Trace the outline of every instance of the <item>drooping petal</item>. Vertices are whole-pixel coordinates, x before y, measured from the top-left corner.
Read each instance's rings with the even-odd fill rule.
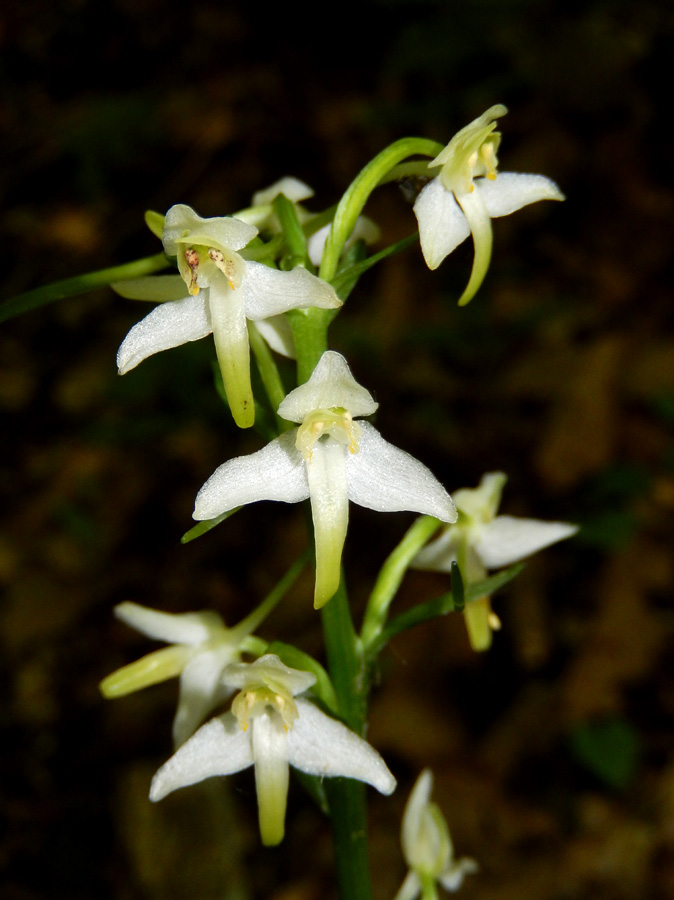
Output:
[[[417,843],[421,828],[423,813],[429,803],[433,784],[433,777],[430,769],[425,769],[420,774],[407,801],[402,822],[401,837],[401,842],[404,856],[407,863],[410,867],[414,867],[417,861]]]
[[[490,216],[480,190],[471,185],[471,191],[455,195],[457,200],[466,217],[472,235],[474,246],[474,258],[469,282],[458,301],[460,306],[466,305],[477,292],[483,281],[489,266],[492,250],[493,236]]]
[[[348,498],[345,463],[345,456],[348,452],[345,446],[333,440],[329,439],[315,445],[306,464],[313,522],[316,558],[316,571],[314,605],[317,609],[325,605],[338,589],[341,575],[341,558],[348,525]]]
[[[288,736],[288,754],[291,765],[310,775],[335,777],[340,776],[356,779],[372,785],[382,794],[391,794],[396,786],[396,781],[378,752],[365,741],[340,722],[327,716],[309,701],[300,698],[296,700],[299,716]]]
[[[326,309],[338,308],[342,303],[331,285],[308,272],[305,268],[298,266],[289,271],[282,271],[254,262],[246,262],[246,271],[241,283],[245,304],[245,315],[255,321],[284,313],[292,309],[316,307]]]
[[[111,287],[121,296],[130,299],[159,302],[176,301],[185,297],[186,293],[185,283],[180,275],[158,275],[128,279],[112,283]]]
[[[235,717],[231,712],[213,719],[199,729],[157,772],[152,781],[150,792],[150,801],[158,801],[176,789],[197,783],[209,777],[229,775],[242,770],[253,764],[253,755],[250,731],[242,731]]]
[[[260,832],[263,845],[274,846],[283,840],[289,778],[288,743],[289,736],[278,713],[272,712],[255,717],[251,723],[253,752]]]
[[[181,300],[164,303],[158,306],[131,329],[118,350],[117,363],[119,374],[124,374],[131,370],[146,358],[158,352],[200,339],[211,333],[212,328],[204,291],[194,296],[189,296]]]
[[[480,179],[474,182],[475,188],[479,191],[490,217],[498,217],[507,215],[520,209],[529,204],[542,200],[565,200],[564,196],[554,181],[542,175],[521,173],[501,172],[494,180],[486,179]]]
[[[208,302],[217,356],[227,398],[235,423],[242,428],[252,427],[255,419],[255,408],[250,376],[250,354],[245,307],[245,294],[243,288],[232,289],[227,283],[225,276],[219,273],[220,278],[213,278],[210,285]]]
[[[278,414],[286,420],[301,423],[313,410],[340,408],[348,410],[352,417],[367,416],[375,412],[378,406],[368,391],[356,382],[344,357],[335,351],[326,351],[322,355],[309,380],[289,393],[279,406]]]
[[[452,192],[446,190],[437,176],[420,193],[414,205],[414,211],[418,222],[421,248],[427,266],[434,271],[447,256],[464,240],[469,236],[470,230],[467,220]]]
[[[224,628],[223,620],[216,612],[208,611],[176,614],[159,611],[128,601],[116,605],[114,612],[115,616],[126,624],[149,637],[169,643],[178,643],[196,646],[210,639],[216,631]]]
[[[211,649],[200,653],[187,663],[181,675],[178,705],[173,724],[173,736],[175,748],[179,747],[187,741],[210,713],[231,694],[231,690],[220,681],[223,670],[239,656],[235,647],[223,642]]]
[[[99,686],[102,695],[107,699],[118,698],[172,678],[181,673],[194,651],[189,645],[177,644],[162,649],[149,654],[115,671],[102,680]]]
[[[283,315],[277,315],[268,319],[258,320],[254,324],[250,323],[249,327],[256,327],[270,348],[276,352],[291,359],[296,359],[296,354],[294,340],[291,328],[287,318]]]
[[[299,502],[309,497],[309,487],[303,457],[295,447],[295,438],[298,431],[294,429],[271,442],[255,453],[230,460],[219,467],[202,487],[196,498],[193,519],[202,520],[214,518],[236,507],[261,500],[274,500],[290,503]]]
[[[499,516],[482,527],[474,548],[486,568],[497,568],[515,563],[542,549],[571,536],[577,532],[578,527],[569,523],[551,522],[505,516]]]
[[[163,242],[165,251],[170,257],[182,254],[186,245],[195,245],[218,249],[224,252],[228,250],[237,251],[246,246],[258,233],[258,229],[254,226],[230,216],[223,217],[201,218],[190,206],[178,204],[171,207],[167,212],[164,225]]]
[[[410,455],[384,440],[372,425],[366,422],[360,422],[361,433],[359,453],[347,455],[346,468],[349,498],[361,506],[378,511],[393,511],[408,510],[431,515],[449,524],[457,520],[457,512],[451,497],[427,467]]]

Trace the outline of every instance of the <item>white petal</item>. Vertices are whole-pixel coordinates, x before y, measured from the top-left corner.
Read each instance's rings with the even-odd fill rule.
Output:
[[[473,546],[486,568],[496,568],[513,564],[536,552],[576,533],[578,527],[569,523],[549,522],[500,515],[481,529],[479,538]]]
[[[245,275],[240,288],[244,291],[246,314],[248,318],[255,320],[263,319],[283,313],[292,309],[316,307],[327,309],[338,308],[342,303],[331,285],[308,272],[305,268],[298,266],[287,272],[271,268],[260,263],[247,262]]]
[[[293,696],[307,690],[316,683],[316,677],[313,673],[288,667],[274,654],[265,654],[252,663],[234,663],[228,666],[223,675],[223,679],[227,685],[242,690],[250,688],[255,688],[260,685],[266,685],[277,692]]]
[[[422,819],[425,810],[430,800],[433,784],[433,777],[430,769],[425,769],[419,776],[408,799],[403,818],[401,833],[401,841],[404,857],[410,869],[417,864],[416,851],[422,825]]]
[[[457,528],[451,527],[444,530],[438,538],[422,548],[412,561],[411,568],[427,571],[451,572],[451,563],[457,561],[457,554],[460,543],[460,537],[461,531]],[[456,495],[454,497],[456,503]]]
[[[474,183],[475,187],[480,193],[486,205],[490,217],[497,217],[507,215],[522,208],[527,205],[542,200],[564,200],[564,196],[555,183],[545,176],[532,174],[503,172],[498,174],[495,180],[483,179],[477,179]]]
[[[295,448],[296,429],[293,429],[255,453],[230,460],[219,467],[202,487],[197,496],[193,516],[197,520],[211,519],[239,506],[265,499],[293,503],[309,498],[309,489],[304,462],[301,454]]]
[[[396,781],[378,752],[362,739],[340,722],[327,716],[309,701],[296,699],[299,715],[288,735],[289,762],[294,766],[307,774],[334,777],[341,776],[356,779],[372,785],[382,794],[391,794],[396,786]]]
[[[120,374],[124,374],[132,369],[147,357],[164,350],[173,348],[188,342],[200,339],[211,333],[212,328],[206,304],[204,291],[195,296],[189,296],[181,300],[164,303],[157,307],[131,329],[118,350],[117,365]]]
[[[180,692],[177,710],[173,725],[174,746],[179,747],[187,741],[211,712],[233,692],[220,681],[224,669],[239,656],[235,647],[225,642],[213,649],[198,654],[186,665],[180,679]]]
[[[439,178],[435,178],[422,190],[414,205],[414,210],[419,226],[421,248],[427,265],[431,269],[436,269],[449,253],[453,251],[471,232],[464,214],[457,203],[453,193],[445,189]]]
[[[257,320],[254,325],[272,350],[288,358],[295,359],[296,355],[294,340],[291,328],[287,318],[283,315],[278,315],[267,319]],[[253,327],[252,322],[250,327]]]
[[[300,180],[292,176],[285,176],[267,188],[256,192],[253,196],[252,201],[253,206],[258,206],[271,204],[277,195],[282,193],[288,199],[295,203],[297,203],[314,196],[314,190]]]
[[[386,442],[368,422],[360,422],[361,434],[359,453],[347,455],[347,480],[350,499],[362,506],[379,511],[391,511],[408,510],[430,515],[449,523],[456,522],[457,512],[450,496],[427,467],[407,453]]]
[[[152,638],[170,643],[186,644],[195,646],[210,639],[216,631],[224,627],[221,617],[213,612],[175,614],[158,611],[132,602],[126,601],[116,606],[114,612],[116,617],[134,629]]]
[[[253,757],[250,730],[243,733],[233,713],[227,713],[203,725],[157,772],[152,781],[150,792],[150,801],[158,801],[176,789],[191,785],[210,777],[229,775],[244,769],[253,764]]]
[[[279,406],[278,413],[282,418],[299,423],[311,412],[318,409],[344,408],[354,417],[371,415],[379,407],[368,391],[356,382],[344,357],[335,351],[326,351],[322,355],[309,380],[289,393]]]
[[[264,845],[274,846],[283,840],[289,778],[288,751],[288,736],[280,716],[277,712],[256,717],[251,723],[253,752],[261,838]]]
[[[131,299],[161,302],[182,300],[186,295],[186,287],[185,283],[180,275],[159,275],[157,276],[147,276],[114,282],[110,285],[120,296]]]
[[[457,508],[478,523],[485,523],[493,520],[500,504],[503,490],[507,481],[507,476],[501,472],[493,472],[484,474],[477,488],[463,488],[453,491],[453,498]]]
[[[166,215],[163,234],[163,242],[166,255],[175,256],[183,253],[186,246],[199,245],[220,249],[224,252],[228,250],[238,251],[247,245],[258,233],[258,228],[230,216],[224,217],[201,218],[189,205],[177,204],[170,208]]]
[[[347,448],[333,439],[315,444],[310,458],[305,462],[309,486],[316,553],[316,573],[314,603],[315,608],[321,608],[336,592],[339,586],[341,574],[341,560],[348,524],[348,499],[345,464],[345,456],[349,454]]]
[[[414,900],[422,892],[422,886],[418,875],[412,871],[408,871],[406,878],[395,896],[394,900]]]

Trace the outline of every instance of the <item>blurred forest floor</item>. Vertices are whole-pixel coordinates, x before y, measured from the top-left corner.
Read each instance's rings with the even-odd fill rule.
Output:
[[[580,536],[539,556],[494,601],[504,626],[488,655],[471,654],[460,615],[400,636],[384,654],[369,735],[400,781],[393,799],[371,795],[376,900],[391,898],[404,877],[398,832],[404,803],[419,769],[430,764],[458,854],[476,857],[482,870],[461,888],[466,900],[664,899],[674,897],[674,637],[672,524],[674,517],[674,316],[671,276],[674,187],[661,110],[671,68],[674,13],[667,2],[480,0],[465,3],[371,0],[301,17],[295,7],[274,11],[237,3],[168,4],[159,0],[41,0],[6,4],[0,14],[2,299],[48,282],[155,253],[161,248],[143,225],[142,212],[185,202],[207,217],[246,207],[253,192],[290,173],[315,187],[314,210],[332,204],[363,165],[390,141],[412,133],[443,141],[495,102],[506,102],[500,169],[553,176],[568,196],[565,204],[541,204],[496,222],[493,263],[481,292],[466,310],[455,307],[473,258],[468,241],[432,274],[413,248],[365,276],[333,328],[332,341],[380,403],[376,424],[385,437],[425,461],[449,489],[475,486],[483,472],[502,468],[510,477],[501,510],[511,514],[579,522]],[[169,756],[175,682],[108,704],[97,693],[102,676],[156,647],[113,620],[112,607],[124,599],[177,612],[215,607],[233,624],[266,594],[305,545],[302,511],[271,502],[247,508],[208,536],[181,548],[197,489],[223,460],[258,448],[258,436],[237,434],[213,389],[210,340],[158,355],[121,380],[115,373],[115,349],[146,308],[104,291],[58,303],[2,325],[0,364],[2,431],[0,566],[2,817],[0,884],[7,900],[50,898],[305,900],[334,896],[329,826],[293,784],[286,842],[276,850],[259,849],[252,773],[182,791],[154,807],[146,799],[152,773]],[[383,516],[354,507],[345,556],[356,616],[385,557],[412,521],[411,514]],[[259,631],[321,654],[321,638],[308,575]],[[368,208],[389,243],[415,230],[414,217],[394,185],[379,191]],[[413,572],[396,600],[396,609],[447,589],[443,577]]]

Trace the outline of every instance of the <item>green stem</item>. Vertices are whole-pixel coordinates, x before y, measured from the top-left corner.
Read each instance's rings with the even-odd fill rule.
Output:
[[[316,365],[324,352],[328,349],[327,338],[327,330],[331,319],[330,310],[313,308],[304,310],[292,310],[287,314],[291,327],[295,344],[297,359],[297,379],[298,385],[308,381]]]
[[[117,266],[62,280],[13,297],[0,305],[0,323],[63,298],[84,294],[93,289],[109,285],[113,282],[151,274],[168,267],[171,263],[163,252],[152,256]]]
[[[430,516],[423,516],[415,521],[398,545],[388,557],[381,569],[366,608],[361,634],[362,645],[367,648],[380,634],[385,624],[390,605],[412,560],[441,525],[440,521]]]
[[[420,138],[403,138],[387,147],[365,166],[351,184],[338,204],[333,223],[322,257],[319,276],[325,280],[331,282],[337,270],[341,254],[346,241],[352,233],[355,223],[372,191],[381,183],[392,169],[409,156],[420,155],[435,157],[444,148],[436,142]]]
[[[269,347],[255,326],[254,322],[248,321],[249,342],[254,355],[259,372],[272,409],[275,416],[278,432],[281,433],[293,427],[292,423],[287,422],[277,415],[278,407],[285,397],[286,393],[275,362]]]
[[[326,780],[326,790],[330,808],[339,891],[342,900],[371,900],[371,885],[367,841],[367,818],[365,784],[351,779],[335,778]],[[364,730],[367,692],[366,673],[361,644],[354,629],[343,579],[338,591],[321,611],[329,670],[336,694],[339,712],[351,729],[362,736]]]

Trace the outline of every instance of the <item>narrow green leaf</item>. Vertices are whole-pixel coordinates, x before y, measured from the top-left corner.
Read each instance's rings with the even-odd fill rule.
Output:
[[[112,282],[149,275],[167,267],[171,264],[163,252],[153,256],[56,282],[16,296],[0,304],[0,322],[2,322],[62,299],[83,294],[100,287],[109,286]]]

